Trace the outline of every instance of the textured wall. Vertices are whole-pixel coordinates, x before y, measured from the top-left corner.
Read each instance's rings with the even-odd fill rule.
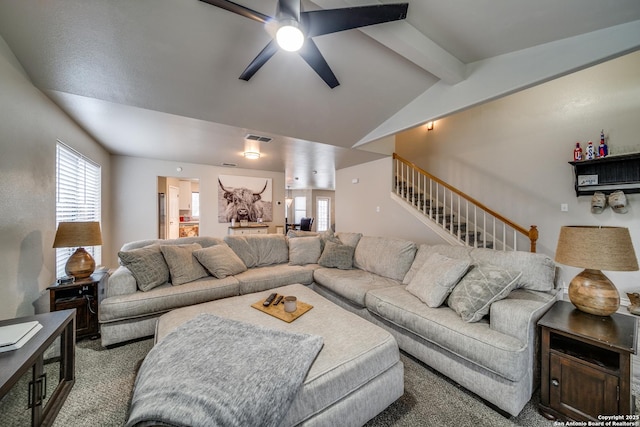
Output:
[[[590,214],[590,196],[575,197],[573,170],[569,164],[576,141],[580,141],[584,151],[588,140],[599,143],[600,130],[604,129],[611,153],[640,152],[640,52],[628,55],[465,111],[437,121],[433,132],[419,127],[396,136],[396,149],[398,153],[524,226],[538,225],[540,233],[537,251],[554,255],[561,225],[597,225],[624,226],[630,229],[636,252],[640,257],[640,194],[627,195],[631,206],[627,214],[617,214],[608,208],[600,215]],[[605,272],[618,287],[623,298],[625,291],[640,291],[640,272]],[[567,284],[580,270],[560,265],[560,280]],[[559,206],[564,203],[568,204],[569,212],[561,212]]]
[[[48,297],[43,290],[55,280],[55,255],[52,245],[55,234],[55,176],[56,140],[60,139],[98,163],[102,165],[103,183],[103,209],[109,193],[109,155],[62,112],[44,95],[32,85],[3,39],[0,40],[0,148],[0,320],[33,314],[37,310],[48,310]],[[103,228],[109,229],[109,214],[107,210],[103,214]],[[103,250],[110,251],[108,232],[104,240]]]

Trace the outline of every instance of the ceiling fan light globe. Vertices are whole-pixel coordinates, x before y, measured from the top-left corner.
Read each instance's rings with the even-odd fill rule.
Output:
[[[288,24],[280,26],[276,33],[276,40],[278,44],[282,49],[287,51],[294,52],[298,51],[302,46],[304,42],[304,36],[301,30],[297,27],[293,25]]]

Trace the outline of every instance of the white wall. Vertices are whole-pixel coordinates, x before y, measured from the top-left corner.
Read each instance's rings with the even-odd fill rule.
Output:
[[[438,236],[394,201],[391,198],[392,170],[392,158],[386,158],[364,164],[338,170],[336,174],[335,210],[336,220],[336,231],[358,232],[371,236],[394,237],[411,240],[420,243],[439,244],[443,242]],[[359,183],[351,183],[355,179]]]
[[[89,136],[85,133],[42,93],[33,86],[4,40],[0,38],[0,201],[0,319],[4,319],[30,315],[37,311],[48,311],[48,294],[44,289],[55,281],[55,253],[52,247],[55,234],[56,217],[55,184],[56,140],[60,139],[102,166],[103,226],[103,253],[111,252],[111,244],[109,236],[110,218],[107,208],[110,191],[110,156]]]
[[[274,234],[276,226],[284,226],[285,206],[284,202],[285,194],[284,173],[232,168],[122,156],[112,156],[113,186],[112,209],[114,250],[111,254],[110,265],[117,266],[117,251],[124,243],[136,240],[158,238],[158,176],[199,179],[200,199],[200,235],[205,236],[223,237],[228,231],[229,223],[218,223],[218,175],[234,175],[271,178],[273,189],[273,222],[268,223],[270,232]],[[176,171],[179,166],[183,171]]]
[[[627,195],[631,206],[627,215],[615,214],[610,208],[598,216],[590,212],[590,196],[575,197],[573,169],[567,162],[571,161],[575,142],[580,141],[584,150],[588,140],[599,143],[600,130],[604,129],[611,153],[640,152],[640,51],[451,116],[435,122],[435,130],[428,132],[422,127],[397,135],[396,152],[419,166],[453,185],[523,226],[537,225],[540,233],[538,252],[554,255],[561,225],[604,225],[629,227],[637,255],[640,255],[640,194]],[[623,298],[626,291],[640,291],[640,272],[605,272],[618,288]],[[560,265],[560,283],[567,283],[581,270]],[[561,203],[569,204],[569,212],[560,212]]]

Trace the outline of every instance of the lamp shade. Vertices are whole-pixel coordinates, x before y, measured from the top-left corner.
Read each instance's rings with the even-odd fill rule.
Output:
[[[628,229],[623,227],[579,226],[565,226],[561,228],[556,251],[555,261],[566,265],[588,269],[615,271],[635,271],[639,269],[637,259]]]
[[[58,227],[53,245],[54,248],[92,246],[102,245],[102,240],[100,226],[99,222],[61,222]]]

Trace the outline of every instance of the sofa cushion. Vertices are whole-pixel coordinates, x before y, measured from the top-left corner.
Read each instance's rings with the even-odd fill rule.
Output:
[[[330,290],[334,293],[344,298],[354,305],[361,307],[365,307],[365,294],[371,290],[402,285],[399,281],[381,276],[365,271],[357,269],[343,270],[332,268],[320,268],[314,271],[314,282]]]
[[[473,265],[466,274],[455,287],[451,293],[448,300],[448,305],[461,316],[464,321],[469,322],[476,322],[489,313],[491,303],[504,298],[516,287],[517,281],[522,273],[508,270],[486,263],[479,263]]]
[[[407,240],[379,237],[363,236],[359,241],[356,248],[354,256],[354,266],[363,270],[396,280],[402,280],[411,266],[414,260],[417,248],[415,243]]]
[[[173,245],[161,246],[161,250],[169,268],[171,279],[171,284],[177,286],[208,276],[207,272],[204,268],[193,255],[194,251],[202,248],[198,243],[183,245]]]
[[[522,274],[518,280],[516,287],[530,290],[548,292],[554,289],[556,266],[554,261],[547,255],[522,251],[499,251],[481,248],[471,250],[470,255],[475,262],[487,262],[508,270],[522,271]]]
[[[351,269],[353,265],[353,258],[355,250],[355,247],[343,244],[339,244],[328,240],[317,263],[324,267],[343,269]]]
[[[214,276],[220,279],[246,271],[248,269],[242,261],[228,245],[224,244],[201,249],[194,250],[193,254],[200,263]]]
[[[154,316],[178,308],[238,295],[239,291],[239,283],[234,276],[229,276],[224,279],[218,279],[210,276],[178,286],[172,286],[166,283],[148,292],[137,292],[132,294],[106,298],[100,303],[99,317],[100,323],[118,322],[124,319],[133,319]],[[136,327],[135,323],[130,327]]]
[[[333,236],[338,239],[344,244],[350,246],[356,247],[362,237],[362,233],[346,232],[336,232]],[[329,237],[329,238],[325,240],[333,241],[333,238]]]
[[[417,335],[421,339],[447,350],[477,366],[481,370],[485,369],[511,381],[519,381],[531,370],[530,361],[527,350],[527,341],[522,341],[512,336],[493,330],[485,319],[474,323],[466,322],[448,306],[443,305],[438,308],[431,308],[407,291],[405,285],[371,290],[366,295],[366,306],[369,311],[391,323],[402,330],[401,334]]]
[[[296,266],[285,264],[273,265],[253,268],[234,276],[239,281],[240,289],[239,287],[240,294],[245,294],[257,292],[281,286],[293,284],[301,284],[308,285],[313,282],[313,277],[314,267],[318,265]]]
[[[150,239],[134,241],[126,243],[121,247],[120,251],[127,251],[153,245],[175,245],[197,243],[201,245],[204,248],[225,243],[222,239],[214,237],[204,236],[200,236],[196,237],[188,237],[173,239]]]
[[[317,235],[315,236],[293,238],[289,240],[289,265],[299,265],[314,264],[318,263],[318,260],[321,255],[321,237]]]
[[[458,282],[462,278],[469,268],[470,264],[470,260],[457,260],[434,253],[427,260],[411,281],[407,287],[406,290],[416,296],[430,307],[438,307],[443,304],[447,297]]]
[[[426,261],[432,254],[436,253],[450,258],[472,260],[470,254],[471,248],[466,246],[444,245],[435,245],[421,244],[418,248],[413,262],[410,268],[407,272],[402,283],[408,285]]]
[[[119,258],[123,264],[129,269],[136,280],[138,288],[143,291],[148,291],[160,285],[168,282],[170,278],[169,268],[162,253],[160,246],[155,244],[146,247],[122,251],[118,253]]]
[[[248,268],[279,264],[288,262],[289,251],[285,235],[275,234],[269,234],[265,235],[255,234],[253,235],[229,235],[224,237],[224,240],[240,258]]]

